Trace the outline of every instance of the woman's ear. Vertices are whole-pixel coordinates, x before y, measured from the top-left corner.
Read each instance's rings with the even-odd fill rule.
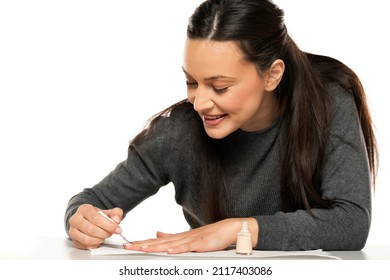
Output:
[[[273,63],[269,69],[264,73],[266,73],[265,78],[265,90],[270,92],[275,90],[276,88],[279,84],[282,78],[285,69],[285,65],[283,61],[284,60],[278,59],[273,62]]]

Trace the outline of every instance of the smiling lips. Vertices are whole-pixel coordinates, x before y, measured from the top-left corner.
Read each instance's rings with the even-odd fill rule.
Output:
[[[210,126],[215,126],[221,123],[224,119],[227,114],[222,114],[224,115],[202,115],[202,120],[203,118],[204,123]]]

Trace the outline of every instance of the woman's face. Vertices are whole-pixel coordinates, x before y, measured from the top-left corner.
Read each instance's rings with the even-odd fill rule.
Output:
[[[239,129],[246,131],[257,131],[268,127],[276,118],[276,96],[272,91],[268,91],[266,74],[260,74],[254,64],[244,60],[242,54],[235,42],[230,41],[218,42],[220,41],[187,39],[185,49],[183,69],[187,80],[187,92],[189,101],[193,104],[194,108],[199,114],[203,121],[205,130],[210,137],[220,139]]]

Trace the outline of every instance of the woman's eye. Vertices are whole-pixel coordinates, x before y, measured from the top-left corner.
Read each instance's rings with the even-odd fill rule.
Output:
[[[192,89],[196,89],[198,84],[196,83],[198,82],[187,82],[189,81],[186,82],[187,88]]]
[[[227,91],[229,87],[219,88],[213,87],[213,89],[216,93],[221,94]]]

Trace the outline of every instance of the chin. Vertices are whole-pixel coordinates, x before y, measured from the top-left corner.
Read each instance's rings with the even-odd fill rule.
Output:
[[[210,138],[217,139],[222,139],[226,137],[232,133],[234,131],[229,131],[217,129],[213,129],[205,128],[205,130],[207,134]]]

